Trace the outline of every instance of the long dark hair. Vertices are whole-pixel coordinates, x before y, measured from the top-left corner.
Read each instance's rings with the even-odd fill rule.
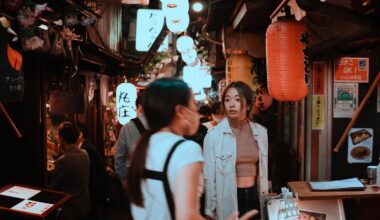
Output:
[[[242,101],[243,97],[246,101],[247,110],[246,115],[248,117],[251,110],[253,106],[253,100],[254,98],[252,89],[245,83],[241,81],[234,81],[227,85],[222,95],[222,105],[224,112],[225,110],[225,106],[224,104],[227,91],[231,88],[235,88],[237,91],[240,97],[240,102],[241,106],[243,105]]]
[[[181,80],[172,78],[161,78],[150,84],[144,92],[141,102],[143,110],[151,131],[145,134],[140,138],[136,147],[135,148],[131,158],[131,162],[127,177],[128,189],[131,202],[141,207],[144,207],[144,205],[141,187],[142,180],[145,179],[144,174],[145,170],[147,153],[149,144],[149,140],[152,134],[169,125],[172,121],[175,115],[175,107],[178,105],[188,106],[191,95],[191,91],[187,84]]]

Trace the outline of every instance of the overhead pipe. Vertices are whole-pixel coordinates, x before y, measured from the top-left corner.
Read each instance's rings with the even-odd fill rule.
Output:
[[[351,23],[356,24],[367,27],[374,28],[380,28],[380,24],[378,20],[374,17],[370,15],[362,15],[357,12],[353,10],[328,3],[317,0],[296,0],[298,7],[307,12],[313,13],[321,15],[333,17],[339,19],[344,20]]]

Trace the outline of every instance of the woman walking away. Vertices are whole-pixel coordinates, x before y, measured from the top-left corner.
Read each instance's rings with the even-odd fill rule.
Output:
[[[143,135],[140,139],[132,154],[131,163],[127,177],[128,189],[130,193],[130,198],[133,218],[137,220],[142,219],[150,220],[185,219],[185,220],[202,219],[201,215],[198,212],[198,202],[202,187],[202,171],[203,160],[201,147],[193,141],[184,140],[183,135],[192,135],[197,131],[199,123],[199,117],[197,110],[196,102],[191,91],[187,85],[181,80],[170,78],[162,78],[150,84],[146,90],[142,100],[142,104],[147,121],[151,129],[151,131]]]

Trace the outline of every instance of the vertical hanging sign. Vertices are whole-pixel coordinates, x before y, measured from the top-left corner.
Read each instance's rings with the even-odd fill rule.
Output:
[[[313,94],[316,95],[324,95],[324,83],[325,67],[325,63],[323,62],[314,62],[313,65]]]
[[[135,102],[137,98],[137,92],[136,88],[133,84],[129,83],[123,83],[119,85],[118,86],[116,90],[116,102],[117,114],[119,123],[123,125],[125,124],[137,116]]]
[[[323,62],[314,62],[313,65],[313,87],[312,116],[312,129],[315,130],[320,130],[324,129],[324,90],[325,68],[325,63]]]
[[[313,95],[313,101],[312,106],[313,104],[312,117],[312,129],[315,130],[320,130],[324,129],[324,96],[320,95]]]

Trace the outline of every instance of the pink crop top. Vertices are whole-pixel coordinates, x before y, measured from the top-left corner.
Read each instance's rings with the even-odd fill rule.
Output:
[[[236,137],[237,154],[236,161],[236,177],[242,177],[257,176],[257,163],[259,159],[259,153],[257,141],[253,137],[252,131],[248,123],[238,131],[237,128],[232,128]]]

